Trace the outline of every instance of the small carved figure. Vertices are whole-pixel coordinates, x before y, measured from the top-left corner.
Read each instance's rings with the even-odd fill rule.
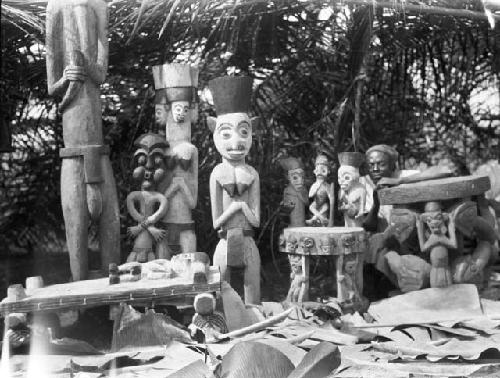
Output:
[[[339,302],[348,302],[353,303],[361,301],[359,290],[357,284],[357,259],[355,254],[351,254],[349,255],[340,255],[338,260],[338,264],[342,267],[341,274],[338,275],[337,279],[339,283],[339,289],[338,298]]]
[[[108,12],[106,2],[101,0],[70,0],[66,1],[50,0],[47,6],[46,28],[47,74],[48,94],[62,98],[60,109],[62,115],[64,147],[59,151],[62,159],[61,176],[61,198],[73,281],[88,278],[88,228],[90,219],[98,224],[98,234],[101,253],[101,264],[103,273],[107,270],[110,263],[119,263],[120,255],[120,236],[119,211],[115,183],[109,156],[109,147],[104,144],[100,95],[100,85],[105,81],[108,65]]]
[[[473,283],[479,286],[483,284],[485,270],[492,257],[498,255],[498,243],[494,228],[481,216],[478,213],[477,203],[467,201],[458,205],[454,212],[457,231],[459,250],[462,254],[452,261],[453,283]]]
[[[168,230],[168,244],[171,250],[180,249],[182,253],[196,252],[196,238],[192,216],[192,210],[196,207],[198,194],[198,150],[191,142],[191,128],[192,122],[196,122],[198,116],[197,101],[198,70],[189,65],[181,64],[165,64],[160,66],[153,66],[156,94],[156,110],[157,122],[166,127],[166,138],[170,146],[167,152],[167,174],[160,186],[160,191],[165,194],[169,202],[169,207],[162,221]]]
[[[305,237],[300,239],[300,244],[299,246],[304,254],[312,254],[315,248],[315,242],[313,238],[307,237]]]
[[[334,243],[335,245],[335,240],[327,237],[324,237],[319,240],[319,247],[321,251],[321,253],[326,255],[330,255],[332,250],[332,247],[335,248]]]
[[[291,271],[290,276],[290,286],[287,297],[287,301],[292,302],[303,302],[306,288],[306,278],[302,266],[302,256],[298,255],[290,254],[289,259]]]
[[[195,337],[198,330],[202,332],[203,336],[199,342],[203,342],[216,339],[222,334],[228,333],[228,329],[225,318],[222,313],[215,311],[215,306],[216,304],[215,299],[212,294],[208,293],[197,294],[194,300],[195,315],[193,316],[192,321],[188,328],[191,332],[191,336]]]
[[[308,194],[306,189],[304,186],[304,178],[305,174],[302,162],[298,159],[292,157],[288,157],[280,160],[280,164],[287,173],[289,184],[284,190],[282,206],[289,215],[289,227],[301,227],[305,226],[305,215],[306,207],[308,204]]]
[[[430,272],[430,287],[446,287],[452,284],[452,277],[450,269],[448,254],[449,249],[457,249],[457,244],[454,219],[449,217],[448,214],[443,213],[440,203],[436,202],[428,202],[425,206],[425,213],[421,214],[417,219],[417,230],[421,252],[430,254],[431,269]],[[426,223],[430,232],[425,236],[423,222]],[[446,227],[446,222],[449,218],[448,227]],[[447,231],[449,236],[445,236]]]
[[[359,169],[364,160],[363,154],[354,152],[344,152],[339,155],[340,166],[338,172],[338,181],[340,186],[339,199],[339,210],[343,212],[346,227],[357,227],[361,226],[366,211],[365,207],[366,197],[366,187],[359,182],[360,176]]]
[[[166,235],[166,231],[155,227],[156,223],[163,217],[167,210],[167,200],[164,195],[156,191],[156,187],[163,179],[165,172],[165,150],[169,145],[161,136],[154,134],[144,134],[135,141],[136,151],[134,155],[135,168],[133,174],[134,178],[141,182],[141,190],[131,192],[127,197],[127,208],[132,218],[138,222],[137,226],[129,227],[128,231],[131,236],[135,238],[133,249],[127,258],[127,262],[137,261],[141,262],[150,261],[159,258],[166,258],[170,256],[167,244],[161,242]]]
[[[333,208],[334,199],[333,196],[333,183],[331,184],[326,181],[330,172],[330,168],[328,158],[324,155],[318,155],[315,162],[315,168],[314,173],[316,177],[316,180],[311,187],[309,191],[309,198],[313,200],[309,208],[309,209],[313,215],[310,219],[306,220],[306,224],[312,226],[327,226],[330,224],[331,212]]]
[[[260,304],[260,258],[258,249],[253,238],[253,228],[260,225],[260,192],[259,175],[254,168],[246,164],[245,159],[251,147],[252,141],[252,122],[248,114],[252,89],[252,79],[248,77],[222,77],[213,80],[209,83],[217,113],[217,118],[208,117],[208,124],[212,131],[216,148],[222,156],[222,162],[213,169],[210,178],[210,192],[212,215],[214,229],[219,230],[220,239],[214,254],[214,265],[220,267],[222,278],[231,283],[231,268],[244,268],[244,290],[245,304]]]
[[[286,242],[286,252],[289,253],[295,253],[295,252],[298,247],[298,243],[297,239],[293,236],[290,236]]]

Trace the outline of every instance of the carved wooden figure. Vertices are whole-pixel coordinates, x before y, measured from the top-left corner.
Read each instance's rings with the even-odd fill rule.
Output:
[[[231,283],[231,269],[236,268],[244,268],[244,290],[245,302],[251,304],[260,304],[260,258],[258,249],[253,238],[253,228],[260,225],[260,192],[259,175],[254,168],[246,164],[245,159],[252,145],[252,122],[248,114],[252,89],[252,79],[248,77],[222,77],[213,80],[209,83],[217,113],[217,118],[208,117],[209,126],[213,132],[214,142],[218,151],[222,156],[222,162],[213,169],[210,178],[210,191],[213,225],[215,229],[219,231],[220,240],[216,248],[214,256],[214,265],[220,266],[222,278]]]
[[[309,208],[313,216],[309,219],[305,221],[307,225],[316,226],[325,226],[332,225],[333,220],[330,213],[333,208],[334,201],[333,194],[333,183],[329,183],[326,181],[330,172],[330,164],[326,156],[319,154],[315,161],[315,168],[314,173],[316,177],[316,180],[311,187],[309,191],[309,197],[312,201],[312,202]]]
[[[346,227],[360,227],[364,219],[366,198],[366,187],[359,182],[360,175],[359,168],[364,161],[364,155],[356,152],[345,152],[339,154],[339,160],[340,166],[338,172],[338,181],[340,186],[339,199],[339,208],[343,213]]]
[[[161,242],[166,236],[166,231],[154,225],[160,221],[167,211],[168,205],[166,197],[156,190],[158,185],[162,181],[165,174],[165,151],[168,145],[164,138],[156,134],[149,133],[141,136],[134,143],[137,149],[133,156],[136,167],[133,172],[134,179],[141,182],[141,190],[131,192],[127,197],[127,208],[130,215],[138,224],[129,228],[128,232],[134,239],[133,249],[127,258],[127,262],[137,261],[144,262],[171,256],[167,244]]]
[[[448,214],[442,212],[441,203],[432,201],[425,204],[425,213],[421,214],[417,219],[417,229],[420,247],[422,253],[429,253],[431,265],[430,276],[430,287],[446,287],[452,284],[452,279],[448,255],[450,249],[457,249],[457,244],[455,226],[453,218],[449,218]],[[425,235],[424,227],[424,222],[427,226],[430,232]],[[448,219],[448,227],[445,225]],[[448,237],[445,233],[448,232]]]
[[[306,189],[304,186],[304,175],[305,177],[304,167],[302,163],[298,158],[288,157],[280,160],[280,164],[287,173],[287,177],[289,182],[288,186],[284,190],[282,205],[289,214],[289,227],[300,227],[305,226],[305,215],[306,207],[308,204],[308,194]]]
[[[167,164],[168,168],[167,175],[161,186],[161,190],[166,196],[169,201],[169,207],[162,221],[168,230],[168,242],[171,250],[180,248],[181,253],[190,253],[196,251],[196,238],[192,210],[196,207],[198,194],[198,150],[191,142],[191,123],[196,122],[198,114],[197,101],[198,70],[188,65],[182,64],[166,64],[153,67],[156,92],[156,112],[158,121],[166,127],[166,138],[169,144]]]
[[[86,279],[88,275],[88,224],[90,219],[98,223],[102,270],[106,272],[110,263],[118,263],[120,258],[119,213],[115,183],[109,157],[109,147],[104,145],[102,127],[100,93],[99,86],[104,82],[108,65],[108,10],[104,0],[70,0],[66,1],[50,0],[47,7],[46,28],[47,72],[48,91],[51,96],[63,97],[60,109],[62,113],[64,147],[59,152],[63,160],[61,171],[61,196],[72,275],[74,280]]]
[[[287,301],[294,302],[303,302],[305,297],[307,295],[306,291],[308,288],[308,282],[306,282],[307,278],[303,270],[303,257],[299,255],[289,254],[289,260],[291,269],[290,278],[290,287],[287,296]]]

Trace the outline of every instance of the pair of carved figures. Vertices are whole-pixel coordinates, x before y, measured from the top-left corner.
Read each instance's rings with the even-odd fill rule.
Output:
[[[191,253],[196,251],[196,239],[191,211],[195,208],[197,202],[198,168],[198,152],[195,146],[190,143],[191,135],[191,123],[197,119],[196,92],[198,81],[198,70],[188,65],[180,64],[167,64],[153,67],[153,73],[156,91],[155,104],[155,113],[157,125],[166,129],[166,138],[160,134],[146,134],[138,138],[135,143],[137,149],[134,155],[134,178],[142,182],[141,191],[131,192],[127,198],[127,207],[131,216],[139,224],[129,228],[129,233],[135,238],[133,250],[126,261],[148,261],[158,258],[171,258],[172,254],[178,252]]]

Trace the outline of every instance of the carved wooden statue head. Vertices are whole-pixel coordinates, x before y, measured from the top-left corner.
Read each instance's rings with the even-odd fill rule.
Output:
[[[287,177],[291,185],[298,191],[302,190],[304,183],[305,174],[304,167],[300,159],[292,157],[287,157],[280,160],[279,162],[282,167],[287,173]]]
[[[156,190],[157,185],[161,182],[165,174],[165,157],[166,149],[170,146],[164,138],[156,134],[148,133],[142,135],[135,140],[134,144],[137,149],[134,154],[134,160],[133,160],[135,168],[133,172],[133,178],[141,183],[141,190],[152,191]]]
[[[317,181],[325,181],[328,176],[330,172],[330,166],[329,161],[326,155],[322,154],[318,155],[315,161],[315,167],[314,172]]]
[[[156,66],[152,66],[156,93],[155,98],[155,121],[161,128],[166,126],[166,132],[167,140],[182,140],[189,141],[191,138],[191,123],[196,122],[198,118],[197,98],[198,76],[199,72],[198,69],[186,64],[173,63]]]
[[[214,142],[217,149],[224,159],[234,162],[244,161],[252,145],[252,124],[256,122],[256,118],[250,119],[248,114],[250,107],[250,103],[252,91],[252,79],[248,77],[231,77],[227,76],[214,79],[210,81],[209,85],[213,98],[217,114],[217,118],[211,117],[207,118],[208,124],[213,133]]]
[[[448,219],[447,215],[442,213],[442,208],[439,202],[432,201],[426,203],[425,207],[425,211],[422,215],[421,218],[427,225],[429,229],[432,234],[445,234],[447,230],[446,223],[445,223]]]
[[[386,177],[392,177],[396,169],[396,163],[397,163],[399,154],[395,149],[387,145],[374,145],[366,151],[366,157],[368,165],[370,177],[374,183],[377,183],[381,178]]]
[[[340,166],[338,172],[338,182],[340,187],[343,191],[347,192],[358,182],[360,175],[359,168],[364,161],[364,155],[358,152],[343,152],[338,155]]]

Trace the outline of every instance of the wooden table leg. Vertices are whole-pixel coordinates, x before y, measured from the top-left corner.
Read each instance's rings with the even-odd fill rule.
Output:
[[[301,302],[309,300],[309,285],[310,263],[310,257],[306,255],[302,255],[302,269],[304,277],[304,287],[302,296],[301,297],[300,296],[298,301]]]

